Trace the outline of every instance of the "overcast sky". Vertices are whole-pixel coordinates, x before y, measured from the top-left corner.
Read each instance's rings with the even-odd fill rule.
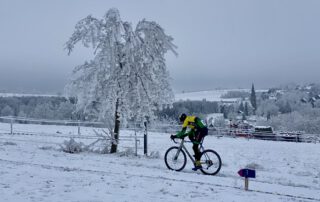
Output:
[[[115,7],[119,9],[122,20],[130,22],[134,25],[143,18],[157,22],[165,29],[166,33],[174,38],[174,42],[178,47],[179,56],[175,57],[172,53],[167,54],[167,63],[172,79],[172,84],[175,91],[188,90],[204,90],[218,88],[231,88],[235,87],[250,88],[252,81],[258,89],[293,82],[299,83],[308,82],[318,82],[320,77],[320,0],[177,0],[42,0],[0,0],[0,91],[46,92],[51,93],[61,92],[74,66],[81,64],[85,61],[92,58],[92,51],[78,46],[70,57],[64,49],[64,44],[69,38],[73,32],[75,24],[81,19],[90,14],[97,18],[101,18],[109,8]]]

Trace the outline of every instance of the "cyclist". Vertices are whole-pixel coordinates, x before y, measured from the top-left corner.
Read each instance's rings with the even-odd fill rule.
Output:
[[[171,135],[171,139],[178,138],[182,138],[188,136],[191,141],[192,140],[195,159],[195,166],[192,170],[196,171],[197,170],[202,168],[200,161],[200,158],[201,154],[199,150],[199,145],[204,137],[208,134],[208,130],[206,126],[201,119],[195,116],[188,116],[184,113],[180,115],[179,119],[182,124],[182,130],[175,135]],[[186,132],[188,126],[191,130],[188,132]]]

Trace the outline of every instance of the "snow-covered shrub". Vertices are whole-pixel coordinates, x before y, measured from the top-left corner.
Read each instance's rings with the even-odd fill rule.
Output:
[[[135,156],[135,152],[133,148],[126,148],[126,150],[121,152],[119,152],[119,156]]]
[[[13,142],[4,142],[3,145],[5,145],[16,146],[17,144]]]
[[[99,151],[100,154],[106,154],[110,153],[110,145],[107,145],[105,146],[101,149]]]
[[[67,140],[61,145],[60,145],[63,152],[70,153],[79,153],[84,151],[85,149],[85,145],[81,142],[76,142],[72,137],[71,139],[67,141]]]
[[[148,157],[149,158],[156,159],[160,159],[160,155],[159,151],[152,151]]]
[[[102,145],[102,144],[98,147],[100,148],[95,148],[98,146],[93,147],[89,147],[89,146],[86,147],[86,151],[99,154],[106,154],[110,153],[110,145]]]
[[[44,150],[54,150],[55,148],[51,146],[40,146],[39,149]]]

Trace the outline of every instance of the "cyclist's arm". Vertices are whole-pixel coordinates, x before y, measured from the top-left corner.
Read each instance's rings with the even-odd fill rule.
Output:
[[[195,131],[196,130],[192,129],[190,131],[186,133],[186,136],[194,136],[195,135]]]
[[[186,133],[186,131],[187,127],[183,127],[181,131],[176,134],[177,139],[178,138],[182,138],[188,135],[188,133]]]

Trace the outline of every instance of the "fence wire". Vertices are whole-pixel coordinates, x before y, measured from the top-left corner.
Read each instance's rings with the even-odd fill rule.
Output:
[[[99,129],[103,131],[104,125],[102,122],[90,122],[63,120],[58,120],[30,119],[22,117],[0,117],[0,122],[7,125],[0,127],[0,133],[4,133],[20,135],[32,135],[52,137],[67,138],[90,139],[97,139],[99,136],[88,130]],[[320,135],[286,132],[271,133],[263,132],[256,132],[251,129],[242,129],[227,127],[223,128],[219,128],[209,128],[208,134],[219,137],[232,137],[230,138],[243,137],[249,139],[256,139],[274,141],[303,142],[315,143],[320,142]],[[144,135],[137,135],[144,133],[145,128],[139,124],[132,124],[129,126],[121,128],[124,130],[129,130],[136,135],[123,136],[118,141],[132,141],[134,138],[135,144],[138,140],[140,142]],[[171,124],[155,124],[148,127],[148,132],[157,132],[174,134],[181,129],[181,125]],[[69,130],[66,132],[61,132],[61,129],[54,132],[40,131],[35,131],[33,126],[31,130],[23,129],[29,124],[40,125],[46,125],[45,131],[51,126],[70,126],[64,130]]]

